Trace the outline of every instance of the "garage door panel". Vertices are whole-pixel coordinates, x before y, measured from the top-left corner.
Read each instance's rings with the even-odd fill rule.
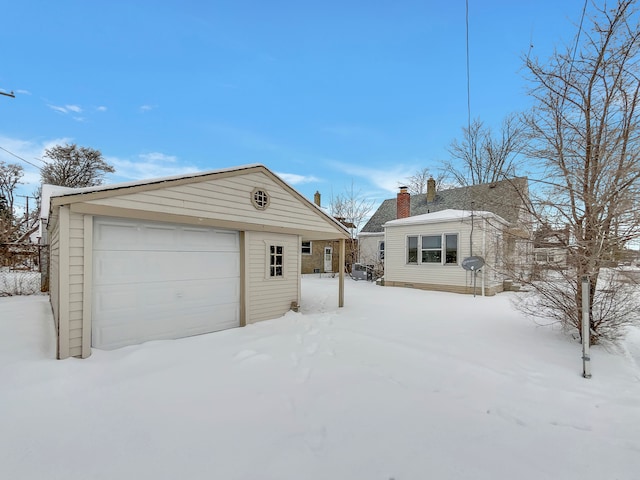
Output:
[[[97,347],[112,348],[152,340],[175,338],[215,331],[239,326],[240,276],[239,242],[237,233],[217,230],[129,220],[120,221],[96,219],[94,230],[94,288],[92,312],[92,344]],[[156,232],[151,250],[146,249],[150,243],[148,235]]]
[[[109,246],[113,249],[125,250],[134,248],[140,243],[138,230],[136,226],[131,224],[125,224],[121,222],[112,222],[104,224],[96,224],[94,228],[94,250],[105,248],[105,246]]]
[[[107,286],[99,290],[95,296],[95,320],[99,323],[133,323],[144,318],[154,322],[157,317],[165,317],[168,310],[176,311],[175,315],[183,316],[197,311],[207,313],[215,312],[217,308],[228,305],[237,306],[239,301],[239,289],[237,285],[230,282],[211,281],[204,285],[200,282],[197,286],[189,282],[182,282],[178,285],[171,285],[164,283],[159,283],[142,285],[145,290],[143,294],[139,294],[133,289],[124,290],[117,286]]]
[[[101,251],[94,254],[95,285],[136,283],[160,281],[177,281],[194,279],[223,278],[237,278],[239,270],[239,256],[235,252],[145,252]]]

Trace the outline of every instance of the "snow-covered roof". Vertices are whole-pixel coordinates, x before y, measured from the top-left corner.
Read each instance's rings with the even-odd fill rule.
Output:
[[[51,197],[62,195],[66,193],[78,193],[81,189],[77,189],[73,188],[47,184],[43,184],[41,192],[41,202],[40,219],[48,219]]]
[[[114,190],[170,181],[191,178],[195,178],[209,175],[246,169],[262,166],[261,164],[250,164],[220,169],[187,173],[183,174],[131,181],[89,187],[77,188],[64,187],[46,184],[44,184],[42,188],[41,211],[40,218],[47,219],[50,208],[51,198],[63,196],[104,191]]]
[[[383,227],[388,227],[418,224],[438,223],[445,222],[470,220],[473,215],[473,217],[490,218],[494,218],[506,223],[506,221],[494,213],[486,211],[475,211],[465,210],[448,209],[440,211],[407,217],[390,221],[383,224]]]

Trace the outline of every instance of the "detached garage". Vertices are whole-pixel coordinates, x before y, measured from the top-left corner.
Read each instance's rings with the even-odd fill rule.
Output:
[[[91,348],[111,349],[152,340],[172,339],[222,330],[280,316],[300,302],[301,241],[340,240],[342,273],[344,269],[344,240],[350,236],[343,226],[301,195],[261,164],[148,181],[79,189],[43,186],[43,210],[50,249],[50,293],[58,340],[57,358],[90,356]],[[339,281],[338,304],[343,306],[343,273]]]

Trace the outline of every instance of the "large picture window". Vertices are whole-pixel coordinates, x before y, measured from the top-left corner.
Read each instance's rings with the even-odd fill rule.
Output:
[[[443,234],[441,235],[435,235],[407,236],[407,264],[427,264],[458,265],[458,234]]]
[[[270,247],[270,277],[283,277],[284,246],[272,245]]]

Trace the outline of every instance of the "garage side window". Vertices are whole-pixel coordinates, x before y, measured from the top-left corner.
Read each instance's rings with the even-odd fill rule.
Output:
[[[284,246],[274,245],[270,245],[270,268],[270,277],[283,277],[283,270],[284,250]]]

